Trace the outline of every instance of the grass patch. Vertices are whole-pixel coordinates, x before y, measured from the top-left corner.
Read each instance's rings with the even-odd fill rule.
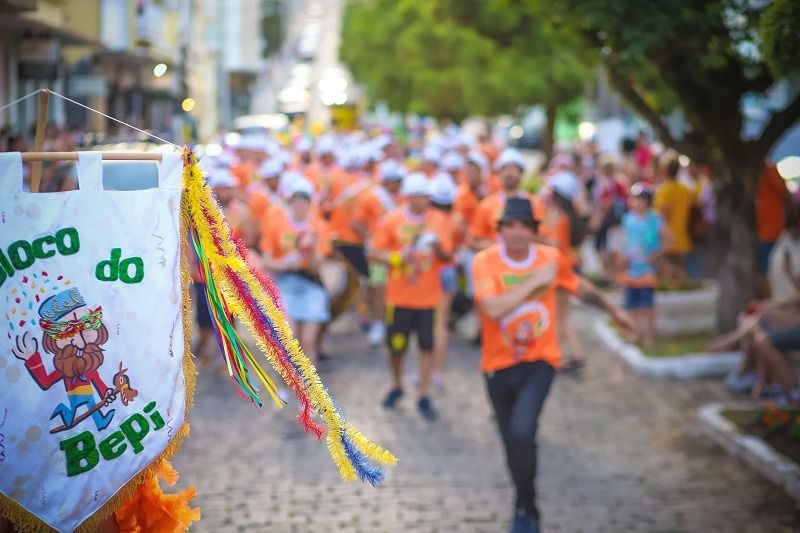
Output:
[[[691,354],[704,353],[708,351],[706,347],[710,339],[714,336],[712,332],[706,331],[696,333],[675,335],[670,337],[657,337],[652,348],[646,349],[640,346],[639,347],[643,354],[648,357],[668,357],[681,356]],[[621,338],[625,338],[614,323],[608,323]]]
[[[649,349],[642,349],[643,354],[649,357],[669,357],[690,354],[702,353],[707,351],[706,346],[712,336],[710,332],[702,332],[698,333],[680,335],[667,338],[657,338],[654,346]]]
[[[731,410],[722,412],[722,416],[729,421],[738,426],[750,426],[758,423],[763,413],[762,410]]]

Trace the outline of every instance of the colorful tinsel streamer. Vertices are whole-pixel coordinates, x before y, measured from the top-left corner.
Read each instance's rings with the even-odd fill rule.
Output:
[[[187,148],[184,153],[184,205],[190,221],[189,239],[198,269],[204,282],[213,324],[227,367],[240,395],[261,406],[263,402],[247,368],[248,364],[277,405],[283,407],[277,386],[238,335],[232,323],[234,317],[243,322],[275,371],[293,391],[301,406],[298,422],[304,430],[320,438],[324,435],[331,455],[343,478],[347,480],[360,479],[377,486],[384,479],[384,470],[380,465],[396,464],[397,460],[390,452],[371,442],[348,422],[324,387],[314,367],[293,335],[277,288],[266,274],[248,262],[246,249],[235,240],[191,150]],[[324,424],[317,423],[312,416],[316,412]]]

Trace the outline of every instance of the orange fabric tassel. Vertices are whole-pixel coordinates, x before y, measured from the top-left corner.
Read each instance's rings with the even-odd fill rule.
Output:
[[[199,507],[190,508],[190,502],[196,495],[196,491],[192,485],[185,490],[174,494],[165,493],[160,486],[159,477],[172,487],[178,479],[178,474],[168,461],[162,459],[158,466],[156,474],[146,480],[136,489],[131,498],[119,506],[114,513],[115,518],[121,533],[171,533],[188,530],[191,524],[200,519],[201,511]]]

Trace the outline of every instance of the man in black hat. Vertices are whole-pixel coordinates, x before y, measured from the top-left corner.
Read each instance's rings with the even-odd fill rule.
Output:
[[[624,330],[631,326],[631,320],[625,312],[609,303],[593,285],[575,273],[568,260],[555,248],[537,243],[534,239],[539,222],[533,218],[530,200],[522,198],[510,198],[497,225],[500,241],[477,254],[473,263],[476,302],[480,312],[482,339],[481,367],[504,445],[509,469],[516,489],[516,506],[511,532],[539,532],[539,514],[535,504],[536,438],[538,419],[556,370],[562,361],[556,326],[556,288],[562,288],[603,309],[611,315]]]

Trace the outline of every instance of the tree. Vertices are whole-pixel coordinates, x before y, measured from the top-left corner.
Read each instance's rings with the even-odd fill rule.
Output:
[[[613,85],[633,108],[652,125],[663,142],[691,158],[710,162],[715,172],[718,197],[718,222],[716,236],[720,253],[718,323],[723,330],[734,327],[737,314],[755,294],[755,214],[754,199],[760,174],[769,151],[782,134],[800,119],[800,95],[797,91],[784,108],[774,112],[757,139],[742,139],[743,122],[742,101],[748,95],[765,93],[777,82],[776,69],[770,70],[768,63],[775,65],[779,76],[797,70],[797,48],[788,51],[781,40],[759,39],[759,29],[791,28],[796,42],[800,15],[796,2],[756,2],[748,0],[708,0],[687,2],[682,0],[565,0],[547,4],[556,19],[568,22],[581,31],[586,44],[598,50]],[[691,129],[680,136],[669,129],[663,117],[674,109],[680,109]],[[541,12],[543,1],[527,0],[529,8]]]
[[[495,17],[505,28],[525,26],[527,39],[522,37],[504,43],[470,25],[469,15],[481,7],[481,2],[460,2],[452,0],[434,0],[423,2],[412,0],[375,0],[348,4],[343,31],[342,58],[348,63],[356,78],[366,85],[372,96],[385,100],[391,108],[404,112],[413,112],[459,121],[470,115],[490,116],[513,112],[521,105],[542,104],[546,106],[550,120],[547,139],[552,139],[552,125],[556,109],[580,95],[590,71],[563,44],[559,47],[530,46],[530,38],[551,42],[557,40],[540,36],[551,30],[531,19],[520,19],[526,11],[487,11],[481,20]]]

